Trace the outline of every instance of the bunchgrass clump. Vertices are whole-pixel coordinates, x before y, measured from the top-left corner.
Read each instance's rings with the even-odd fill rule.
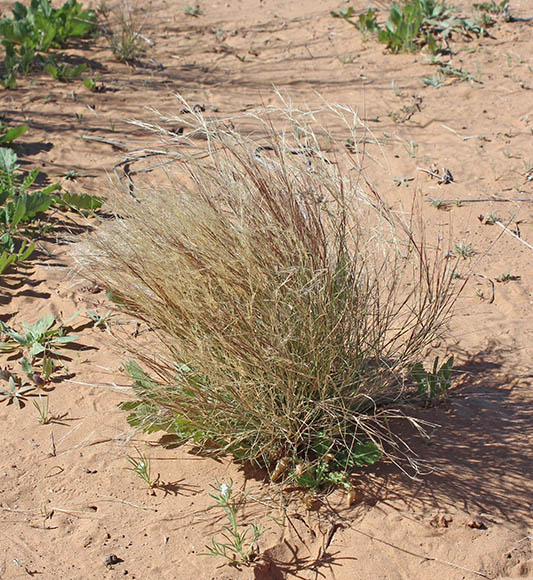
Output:
[[[182,118],[194,134],[202,133],[207,139],[205,151],[184,155],[167,177],[171,185],[136,186],[132,196],[121,194],[115,204],[116,216],[94,235],[84,256],[86,275],[105,288],[117,307],[153,329],[160,342],[127,344],[133,360],[126,366],[134,380],[134,400],[123,403],[130,423],[147,431],[164,429],[215,453],[231,452],[239,460],[256,462],[268,468],[274,480],[292,475],[328,482],[343,478],[341,474],[378,460],[383,454],[399,458],[403,449],[388,420],[404,416],[401,404],[420,395],[417,386],[421,379],[409,374],[433,340],[441,333],[457,293],[451,260],[446,260],[437,241],[431,246],[415,226],[414,214],[406,221],[365,184],[351,154],[342,147],[346,135],[337,141],[319,127],[314,115],[290,108],[247,117],[256,126],[251,138],[237,131],[232,124],[207,122],[199,112]],[[346,109],[329,107],[337,122],[353,114],[346,126],[359,127],[356,115]],[[330,139],[326,153],[314,135],[317,130]],[[172,139],[182,139],[181,154],[194,141],[166,133]]]

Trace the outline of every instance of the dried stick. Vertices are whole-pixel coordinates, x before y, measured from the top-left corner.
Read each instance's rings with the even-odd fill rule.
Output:
[[[107,144],[119,149],[126,151],[130,148],[127,144],[112,139],[108,139],[95,136],[85,135],[81,135],[80,137],[82,140],[102,143]]]
[[[517,202],[533,202],[533,198],[500,198],[495,196],[490,198],[476,199],[443,199],[445,200],[438,199],[442,203],[448,203],[452,204],[461,203],[467,203],[490,202],[510,202],[508,203]],[[428,204],[432,202],[428,200]]]
[[[501,227],[504,231],[515,238],[527,247],[533,250],[533,246],[531,245],[525,241],[523,239],[513,232],[502,223],[496,219],[495,224],[496,224]]]

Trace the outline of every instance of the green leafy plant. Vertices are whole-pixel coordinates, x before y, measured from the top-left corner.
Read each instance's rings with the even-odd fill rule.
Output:
[[[8,379],[8,389],[0,388],[0,402],[7,401],[7,405],[15,403],[20,408],[24,407],[25,397],[31,391],[35,389],[35,385],[21,384],[20,378],[10,375]]]
[[[37,357],[42,356],[46,353],[55,354],[58,347],[76,341],[78,337],[65,335],[65,328],[61,325],[57,325],[55,317],[52,313],[41,318],[32,325],[22,322],[22,332],[18,332],[2,321],[0,321],[0,333],[7,338],[7,342],[0,343],[0,352],[7,353],[15,352],[20,350],[24,352],[28,355],[30,364]]]
[[[57,80],[61,82],[66,82],[71,79],[79,77],[85,71],[86,67],[85,62],[76,66],[70,66],[66,64],[58,64],[54,59],[50,59],[48,63],[44,67],[44,71]]]
[[[34,251],[35,244],[29,240],[35,233],[44,232],[49,226],[41,224],[41,219],[51,209],[58,210],[93,211],[101,207],[104,200],[95,196],[84,194],[56,193],[62,188],[57,184],[52,184],[40,190],[32,190],[33,185],[40,172],[37,167],[26,174],[21,173],[17,155],[10,149],[0,147],[0,274],[10,266],[28,259]]]
[[[65,180],[70,181],[76,181],[79,176],[79,172],[76,170],[69,170],[62,175],[62,176]]]
[[[451,37],[456,32],[467,36],[471,34],[478,36],[486,34],[484,27],[472,18],[460,18],[453,15],[453,10],[440,0],[405,0],[390,5],[388,18],[383,26],[377,22],[375,9],[370,9],[364,13],[360,14],[358,20],[354,21],[355,11],[351,8],[344,7],[338,12],[330,13],[335,17],[342,18],[360,30],[363,35],[377,35],[378,41],[384,44],[392,53],[415,52],[426,46],[431,53],[438,53],[443,51],[442,43]]]
[[[505,283],[511,281],[515,281],[520,279],[520,276],[510,274],[510,270],[507,270],[507,271],[503,273],[495,278],[497,282],[501,283]]]
[[[244,501],[236,502],[233,493],[233,483],[230,479],[230,483],[221,483],[217,481],[213,492],[208,495],[215,500],[215,505],[210,507],[218,507],[222,509],[229,523],[223,526],[221,533],[222,541],[211,538],[211,543],[206,545],[207,552],[199,555],[219,556],[227,559],[233,565],[237,567],[242,565],[247,566],[251,565],[258,556],[258,544],[263,531],[256,521],[243,529],[238,526],[238,510]]]
[[[200,9],[199,5],[186,5],[184,8],[184,12],[186,15],[196,17],[200,15]]]
[[[298,486],[315,491],[326,485],[340,486],[347,490],[351,490],[352,486],[348,475],[357,469],[366,465],[371,465],[380,460],[383,455],[379,445],[370,440],[365,442],[355,439],[345,441],[341,446],[338,441],[330,440],[322,434],[318,434],[313,443],[312,450],[317,459],[311,463],[298,463],[290,474],[290,478],[294,480]]]
[[[23,125],[11,127],[0,122],[0,146],[10,145],[17,139],[25,133],[29,129],[28,125]]]
[[[229,127],[202,123],[201,113],[194,113],[212,143],[207,157],[199,161],[192,153],[176,170],[175,191],[136,187],[134,196],[118,196],[113,212],[116,217],[94,233],[81,260],[86,276],[110,293],[116,309],[151,327],[158,338],[149,350],[131,347],[125,368],[132,377],[132,400],[121,403],[130,424],[148,432],[165,430],[212,453],[231,453],[238,461],[253,461],[273,473],[277,462],[286,457],[288,471],[300,464],[316,467],[323,457],[317,449],[317,439],[327,441],[338,461],[331,464],[333,473],[358,467],[358,457],[373,462],[380,453],[384,455],[395,436],[386,424],[395,404],[417,394],[415,387],[404,389],[406,371],[442,331],[460,285],[454,282],[452,265],[436,242],[429,250],[411,224],[419,222],[411,216],[405,223],[373,190],[364,191],[337,170],[317,144],[306,116],[296,111],[268,109],[269,120],[279,115],[290,129],[272,133],[272,122],[255,115],[254,122],[262,122],[261,131],[270,132],[267,150],[275,153],[263,159],[255,141]],[[182,172],[195,176],[193,192],[182,187]],[[346,163],[357,162],[346,152]],[[309,151],[309,155],[295,155],[293,151]],[[346,126],[355,143],[358,137]]]
[[[432,371],[427,373],[422,363],[416,363],[410,369],[410,375],[417,385],[419,394],[424,400],[427,406],[435,404],[444,398],[447,394],[451,385],[451,376],[454,359],[452,355],[439,369],[439,357],[435,358]]]
[[[433,86],[437,88],[444,86],[447,78],[450,77],[462,82],[469,82],[469,84],[473,85],[473,83],[483,84],[483,82],[477,77],[471,73],[466,72],[456,68],[448,64],[449,65],[439,65],[437,74],[432,77],[424,77],[423,80],[424,84]]]
[[[112,314],[111,310],[109,310],[104,314],[99,314],[96,312],[86,309],[86,313],[90,318],[93,322],[93,328],[101,328],[106,329],[108,328],[108,324]]]
[[[126,456],[128,461],[131,465],[131,467],[124,468],[134,473],[145,482],[148,487],[151,488],[156,484],[157,478],[152,480],[151,469],[151,464],[150,459],[137,448],[135,448],[137,453],[137,458],[129,455]]]
[[[68,0],[59,8],[53,8],[49,0],[31,0],[28,7],[16,1],[12,10],[12,17],[5,17],[0,20],[0,37],[5,50],[4,62],[6,75],[2,81],[3,86],[7,88],[16,88],[16,75],[29,73],[33,68],[42,68],[54,62],[54,58],[48,59],[43,56],[51,50],[64,47],[71,38],[81,38],[94,31],[96,26],[96,14],[92,11],[87,11],[75,0]],[[67,69],[61,69],[58,74],[68,75]]]
[[[502,14],[508,9],[509,5],[509,0],[501,0],[500,2],[492,1],[477,3],[473,3],[473,8],[476,10],[493,14]]]
[[[430,199],[429,201],[433,207],[434,207],[437,209],[446,209],[446,205],[447,205],[443,200],[439,198],[434,198],[436,199]]]
[[[99,76],[97,75],[94,77],[86,78],[83,82],[85,87],[92,92],[99,93],[105,92],[106,88],[103,82],[99,84]]]
[[[459,241],[454,244],[454,250],[456,254],[464,259],[471,257],[476,253],[470,242]]]

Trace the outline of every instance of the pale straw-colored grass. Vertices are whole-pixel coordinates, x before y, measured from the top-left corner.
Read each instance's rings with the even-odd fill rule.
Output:
[[[116,216],[94,234],[82,259],[86,275],[108,289],[121,310],[152,327],[158,340],[146,347],[129,343],[130,353],[151,378],[144,378],[131,367],[138,380],[135,396],[144,403],[135,410],[143,428],[163,425],[200,443],[270,467],[279,459],[314,461],[315,438],[350,447],[357,441],[372,440],[393,458],[402,455],[402,446],[389,428],[389,419],[405,415],[402,405],[412,393],[408,379],[408,366],[423,359],[424,350],[442,333],[458,291],[452,278],[453,268],[436,242],[426,242],[414,214],[395,213],[364,181],[351,154],[333,140],[321,148],[314,133],[319,131],[322,145],[328,136],[312,114],[288,108],[250,115],[256,129],[248,136],[232,128],[239,123],[212,123],[195,113],[185,118],[190,130],[205,137],[203,155],[182,153],[165,185],[136,186],[135,198],[121,193],[115,201]],[[325,106],[321,114],[331,115],[357,143],[357,116],[345,108]]]

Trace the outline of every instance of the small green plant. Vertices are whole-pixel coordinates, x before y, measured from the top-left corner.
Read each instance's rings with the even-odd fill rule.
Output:
[[[35,248],[35,244],[29,244],[23,239],[18,249],[16,251],[14,240],[5,232],[0,238],[0,248],[1,252],[0,257],[0,275],[2,275],[9,267],[18,263],[21,263],[28,259],[32,254]]]
[[[23,125],[11,127],[0,122],[0,146],[9,146],[17,139],[25,133],[29,129],[28,125]]]
[[[200,8],[198,4],[196,5],[186,5],[184,8],[184,12],[186,15],[196,17],[200,15]]]
[[[44,224],[40,221],[51,210],[73,210],[81,212],[97,210],[103,203],[103,199],[87,194],[57,193],[62,188],[57,184],[52,184],[41,190],[33,190],[32,187],[40,172],[37,167],[26,174],[20,171],[17,155],[10,149],[0,147],[0,275],[10,266],[28,259],[36,246],[30,240],[33,236],[44,233],[52,227],[48,224]]]
[[[398,187],[402,186],[409,187],[409,182],[414,181],[413,177],[406,176],[406,177],[393,178],[393,182],[394,181]]]
[[[49,61],[44,67],[44,71],[57,80],[61,82],[65,82],[78,77],[86,70],[86,63],[83,63],[76,66],[70,66],[66,64],[59,64],[51,57]]]
[[[508,269],[505,273],[503,273],[495,278],[497,282],[501,283],[505,283],[511,281],[515,281],[520,279],[520,276],[512,275]]]
[[[445,77],[452,77],[462,82],[468,82],[472,85],[474,83],[483,84],[481,80],[477,77],[471,73],[466,72],[456,68],[448,64],[449,65],[440,65],[437,71]]]
[[[95,30],[96,24],[96,14],[92,11],[87,11],[75,0],[68,0],[59,8],[53,8],[49,0],[31,0],[28,7],[16,1],[12,10],[13,16],[0,19],[0,37],[5,50],[4,66],[7,74],[2,80],[2,85],[6,88],[15,88],[17,74],[28,74],[33,68],[42,68],[55,61],[53,56],[48,59],[43,56],[51,50],[64,47],[70,39],[84,37]],[[60,72],[67,74],[67,70],[63,68]]]
[[[293,480],[301,487],[316,491],[326,485],[340,486],[347,490],[351,490],[352,486],[348,475],[358,468],[376,463],[382,456],[382,451],[376,443],[370,440],[365,442],[355,439],[343,442],[343,445],[329,439],[321,432],[314,440],[312,446],[312,453],[316,460],[305,463],[298,463],[288,477]]]
[[[76,180],[79,176],[79,172],[76,170],[69,170],[62,175],[62,176],[65,180],[70,181],[76,181]]]
[[[101,315],[96,312],[86,309],[86,313],[90,318],[93,322],[93,328],[101,328],[106,329],[108,328],[108,324],[112,314],[109,309],[105,314]]]
[[[145,52],[145,42],[141,33],[142,29],[142,25],[138,24],[131,8],[129,4],[126,0],[122,0],[119,7],[113,14],[113,19],[104,28],[107,37],[114,55],[119,62],[132,64]]]
[[[439,73],[430,77],[423,77],[423,83],[428,86],[431,86],[437,89],[438,89],[445,85],[446,79],[442,74]]]
[[[509,0],[501,0],[499,3],[493,0],[486,2],[478,3],[474,3],[473,6],[474,9],[482,12],[486,12],[490,14],[495,14],[497,15],[502,14],[508,9],[509,5]]]
[[[144,481],[149,488],[153,488],[156,483],[158,478],[152,479],[151,470],[151,464],[150,459],[137,448],[135,448],[137,453],[137,458],[129,455],[126,456],[128,461],[131,465],[131,467],[124,468],[135,473],[138,477]]]
[[[264,530],[255,522],[244,528],[240,528],[237,521],[239,508],[243,502],[237,502],[233,496],[233,483],[230,479],[230,483],[221,483],[217,481],[213,492],[208,495],[215,500],[215,505],[210,508],[221,507],[229,523],[223,526],[221,534],[223,540],[219,541],[212,538],[210,544],[206,545],[207,552],[199,555],[220,556],[225,558],[234,566],[250,566],[258,556],[258,543]]]
[[[39,420],[41,424],[48,424],[52,419],[49,414],[49,402],[48,397],[44,397],[39,393],[39,400],[32,399],[32,402],[37,411],[39,415]]]
[[[10,374],[8,380],[8,389],[0,388],[0,402],[7,400],[8,405],[15,403],[20,408],[24,407],[25,398],[26,394],[35,389],[35,385],[22,384],[19,378]]]
[[[497,214],[493,212],[486,216],[480,216],[480,220],[483,224],[488,225],[493,225],[502,220],[500,218]]]
[[[451,376],[454,359],[452,355],[439,369],[439,357],[435,358],[432,371],[427,373],[422,363],[417,363],[410,368],[410,375],[417,385],[419,394],[424,400],[426,406],[434,405],[442,400],[447,394],[451,385]]]
[[[481,24],[474,19],[457,17],[453,15],[453,10],[440,0],[404,0],[399,3],[390,4],[388,19],[383,26],[378,23],[376,17],[376,10],[370,9],[366,12],[361,14],[356,22],[352,19],[356,11],[350,7],[344,7],[338,12],[330,12],[333,17],[342,18],[360,30],[365,38],[367,33],[371,35],[377,35],[378,41],[386,45],[392,53],[415,52],[426,46],[430,52],[436,54],[444,51],[443,42],[449,39],[456,31],[466,36],[472,35],[481,36],[486,34],[485,30]]]
[[[454,250],[456,254],[464,259],[471,257],[476,253],[472,246],[469,242],[460,241],[454,244]]]
[[[30,365],[36,357],[41,357],[45,354],[56,354],[57,348],[77,340],[78,336],[69,336],[65,335],[65,328],[61,325],[56,325],[56,319],[52,313],[41,318],[33,324],[30,325],[23,321],[22,324],[22,332],[18,332],[0,320],[0,333],[7,338],[7,342],[0,343],[0,353],[12,353],[18,351],[22,351],[29,356]]]
[[[85,87],[92,92],[96,93],[100,93],[105,92],[106,88],[103,82],[99,84],[99,76],[97,75],[94,77],[86,78],[83,82]]]
[[[434,199],[431,199],[429,200],[432,206],[436,208],[437,209],[444,209],[446,208],[446,204],[442,199],[438,198]]]

